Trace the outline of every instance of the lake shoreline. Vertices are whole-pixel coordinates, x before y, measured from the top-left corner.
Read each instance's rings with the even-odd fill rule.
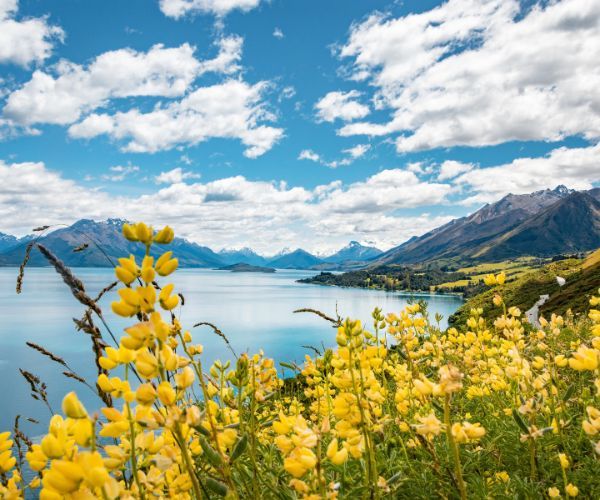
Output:
[[[312,285],[324,287],[330,287],[344,289],[352,289],[373,291],[386,292],[392,292],[406,294],[410,294],[431,295],[440,297],[447,296],[461,297],[464,301],[464,293],[460,292],[446,292],[442,293],[437,291],[429,291],[417,290],[413,291],[409,290],[387,290],[383,288],[371,287],[363,287],[346,285],[342,285],[330,283],[305,281],[301,280],[296,280],[296,282],[305,285]]]

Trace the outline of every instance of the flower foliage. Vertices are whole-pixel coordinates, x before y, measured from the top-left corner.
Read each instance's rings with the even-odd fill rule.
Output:
[[[600,453],[600,297],[593,297],[588,318],[553,316],[536,329],[523,322],[520,310],[503,305],[501,290],[505,275],[486,277],[486,282],[499,288],[494,300],[505,312],[490,325],[474,309],[465,329],[442,331],[429,321],[425,304],[413,303],[400,312],[386,315],[376,308],[369,327],[354,319],[337,321],[334,347],[307,359],[302,367],[282,364],[297,373],[283,381],[273,361],[258,353],[203,367],[203,345],[196,343],[174,313],[181,301],[172,283],[160,284],[155,280],[170,276],[179,264],[169,250],[155,260],[150,255],[151,246],[170,244],[174,233],[168,226],[157,233],[143,223],[123,226],[124,237],[145,246],[146,256],[139,263],[134,256],[121,258],[115,272],[121,284],[111,310],[132,321],[117,345],[102,349],[96,388],[106,403],[98,413],[90,413],[72,392],[63,397],[62,413],[52,416],[46,436],[28,448],[25,464],[16,459],[9,433],[0,434],[0,496],[21,499],[29,488],[43,499],[225,498],[367,498],[470,497],[599,497],[598,457]],[[30,482],[23,479],[27,468],[36,473]]]

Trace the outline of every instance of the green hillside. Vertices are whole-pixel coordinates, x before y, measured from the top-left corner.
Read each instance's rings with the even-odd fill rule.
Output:
[[[542,294],[549,294],[552,302],[555,297],[564,296],[565,304],[572,304],[576,306],[573,311],[578,312],[585,309],[585,304],[580,304],[578,299],[573,296],[571,300],[567,298],[571,296],[570,289],[578,290],[580,281],[588,278],[588,273],[582,271],[582,261],[578,259],[567,259],[555,262],[508,280],[504,285],[493,289],[489,289],[469,299],[449,318],[449,322],[454,325],[463,325],[469,317],[469,311],[473,308],[482,308],[484,317],[488,319],[494,318],[502,314],[502,308],[493,305],[492,300],[495,293],[500,293],[506,303],[519,308],[523,312],[532,307]],[[562,291],[556,280],[558,276],[565,278],[567,283]],[[600,284],[596,278],[596,289]],[[549,308],[554,311],[554,307]]]

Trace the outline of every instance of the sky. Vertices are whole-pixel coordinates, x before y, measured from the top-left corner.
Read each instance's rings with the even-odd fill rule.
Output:
[[[329,253],[353,240],[387,249],[511,193],[527,193],[563,184],[574,189],[589,189],[600,182],[600,3],[596,0],[527,1],[507,0],[392,1],[371,0],[0,0],[0,231],[21,236],[44,224],[69,224],[81,218],[143,220],[157,227],[169,223],[179,235],[215,249],[250,247],[264,254],[300,247],[319,254]]]

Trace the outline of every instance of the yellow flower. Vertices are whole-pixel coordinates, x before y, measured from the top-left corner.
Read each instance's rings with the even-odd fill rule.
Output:
[[[341,465],[347,461],[348,457],[348,450],[345,448],[338,449],[338,441],[336,437],[330,443],[327,448],[327,457],[336,465]]]
[[[130,241],[134,242],[138,241],[136,230],[134,225],[132,225],[125,223],[122,227],[122,232],[125,238]]]
[[[492,286],[497,284],[496,278],[494,274],[487,274],[484,278],[484,283],[488,286]]]
[[[140,295],[130,288],[123,288],[118,291],[120,298],[120,302],[113,302],[111,305],[113,312],[119,316],[128,317],[135,315],[140,311]]]
[[[442,430],[442,424],[433,412],[428,415],[421,417],[418,419],[420,423],[415,426],[416,432],[428,438],[439,435]]]
[[[560,464],[562,469],[566,469],[569,468],[570,464],[567,456],[563,453],[559,453],[559,458]]]
[[[574,352],[569,360],[569,366],[573,369],[580,371],[588,370],[592,371],[598,368],[598,353],[595,349],[591,348],[581,345],[576,352]]]
[[[162,381],[159,385],[157,389],[158,396],[160,400],[164,405],[168,406],[174,404],[176,400],[176,393],[172,386],[166,381]]]
[[[64,414],[70,418],[77,419],[87,418],[87,412],[82,404],[79,400],[74,392],[69,392],[64,398],[62,402],[62,409]]]
[[[308,471],[314,469],[317,463],[317,459],[314,453],[309,448],[295,448],[292,452],[284,461],[284,469],[290,474],[296,478],[300,478]]]
[[[11,448],[12,449],[13,442],[10,438],[10,432],[4,432],[0,434],[0,472],[4,474],[11,470],[15,466],[16,462],[16,458],[12,456]]]
[[[167,244],[171,243],[174,238],[174,233],[173,229],[168,226],[166,226],[154,236],[154,242],[160,244]]]
[[[178,265],[178,258],[171,258],[173,254],[172,250],[163,254],[156,262],[155,267],[157,273],[161,276],[167,276],[176,270]]]
[[[154,257],[146,255],[142,262],[142,266],[140,274],[144,282],[150,283],[154,280],[155,276],[155,271],[153,267]]]
[[[173,284],[169,284],[163,287],[159,295],[159,299],[161,307],[166,310],[171,310],[175,308],[179,303],[179,297],[176,295],[171,295],[172,291],[173,293],[174,286]]]
[[[548,490],[548,496],[551,498],[560,498],[560,490],[556,487],[550,487]]]
[[[183,390],[192,385],[195,379],[195,375],[193,370],[190,366],[186,366],[181,372],[175,375],[175,379],[178,389]]]
[[[129,258],[119,258],[118,261],[121,264],[115,268],[115,273],[117,278],[125,284],[128,285],[132,283],[139,275],[140,271],[136,263],[135,258],[132,254]]]
[[[149,406],[153,403],[158,396],[155,388],[149,383],[145,383],[140,385],[137,389],[135,394],[137,402],[143,405]]]
[[[463,376],[460,372],[455,366],[451,365],[446,365],[439,368],[440,381],[439,383],[441,391],[446,394],[448,394],[459,391],[462,387],[462,382]]]
[[[577,486],[576,486],[571,483],[570,483],[565,487],[565,491],[569,497],[574,497],[578,496],[579,490]]]
[[[28,462],[31,469],[37,472],[43,470],[47,463],[47,457],[42,450],[41,446],[38,444],[33,444],[31,450],[26,453],[26,458]]]

